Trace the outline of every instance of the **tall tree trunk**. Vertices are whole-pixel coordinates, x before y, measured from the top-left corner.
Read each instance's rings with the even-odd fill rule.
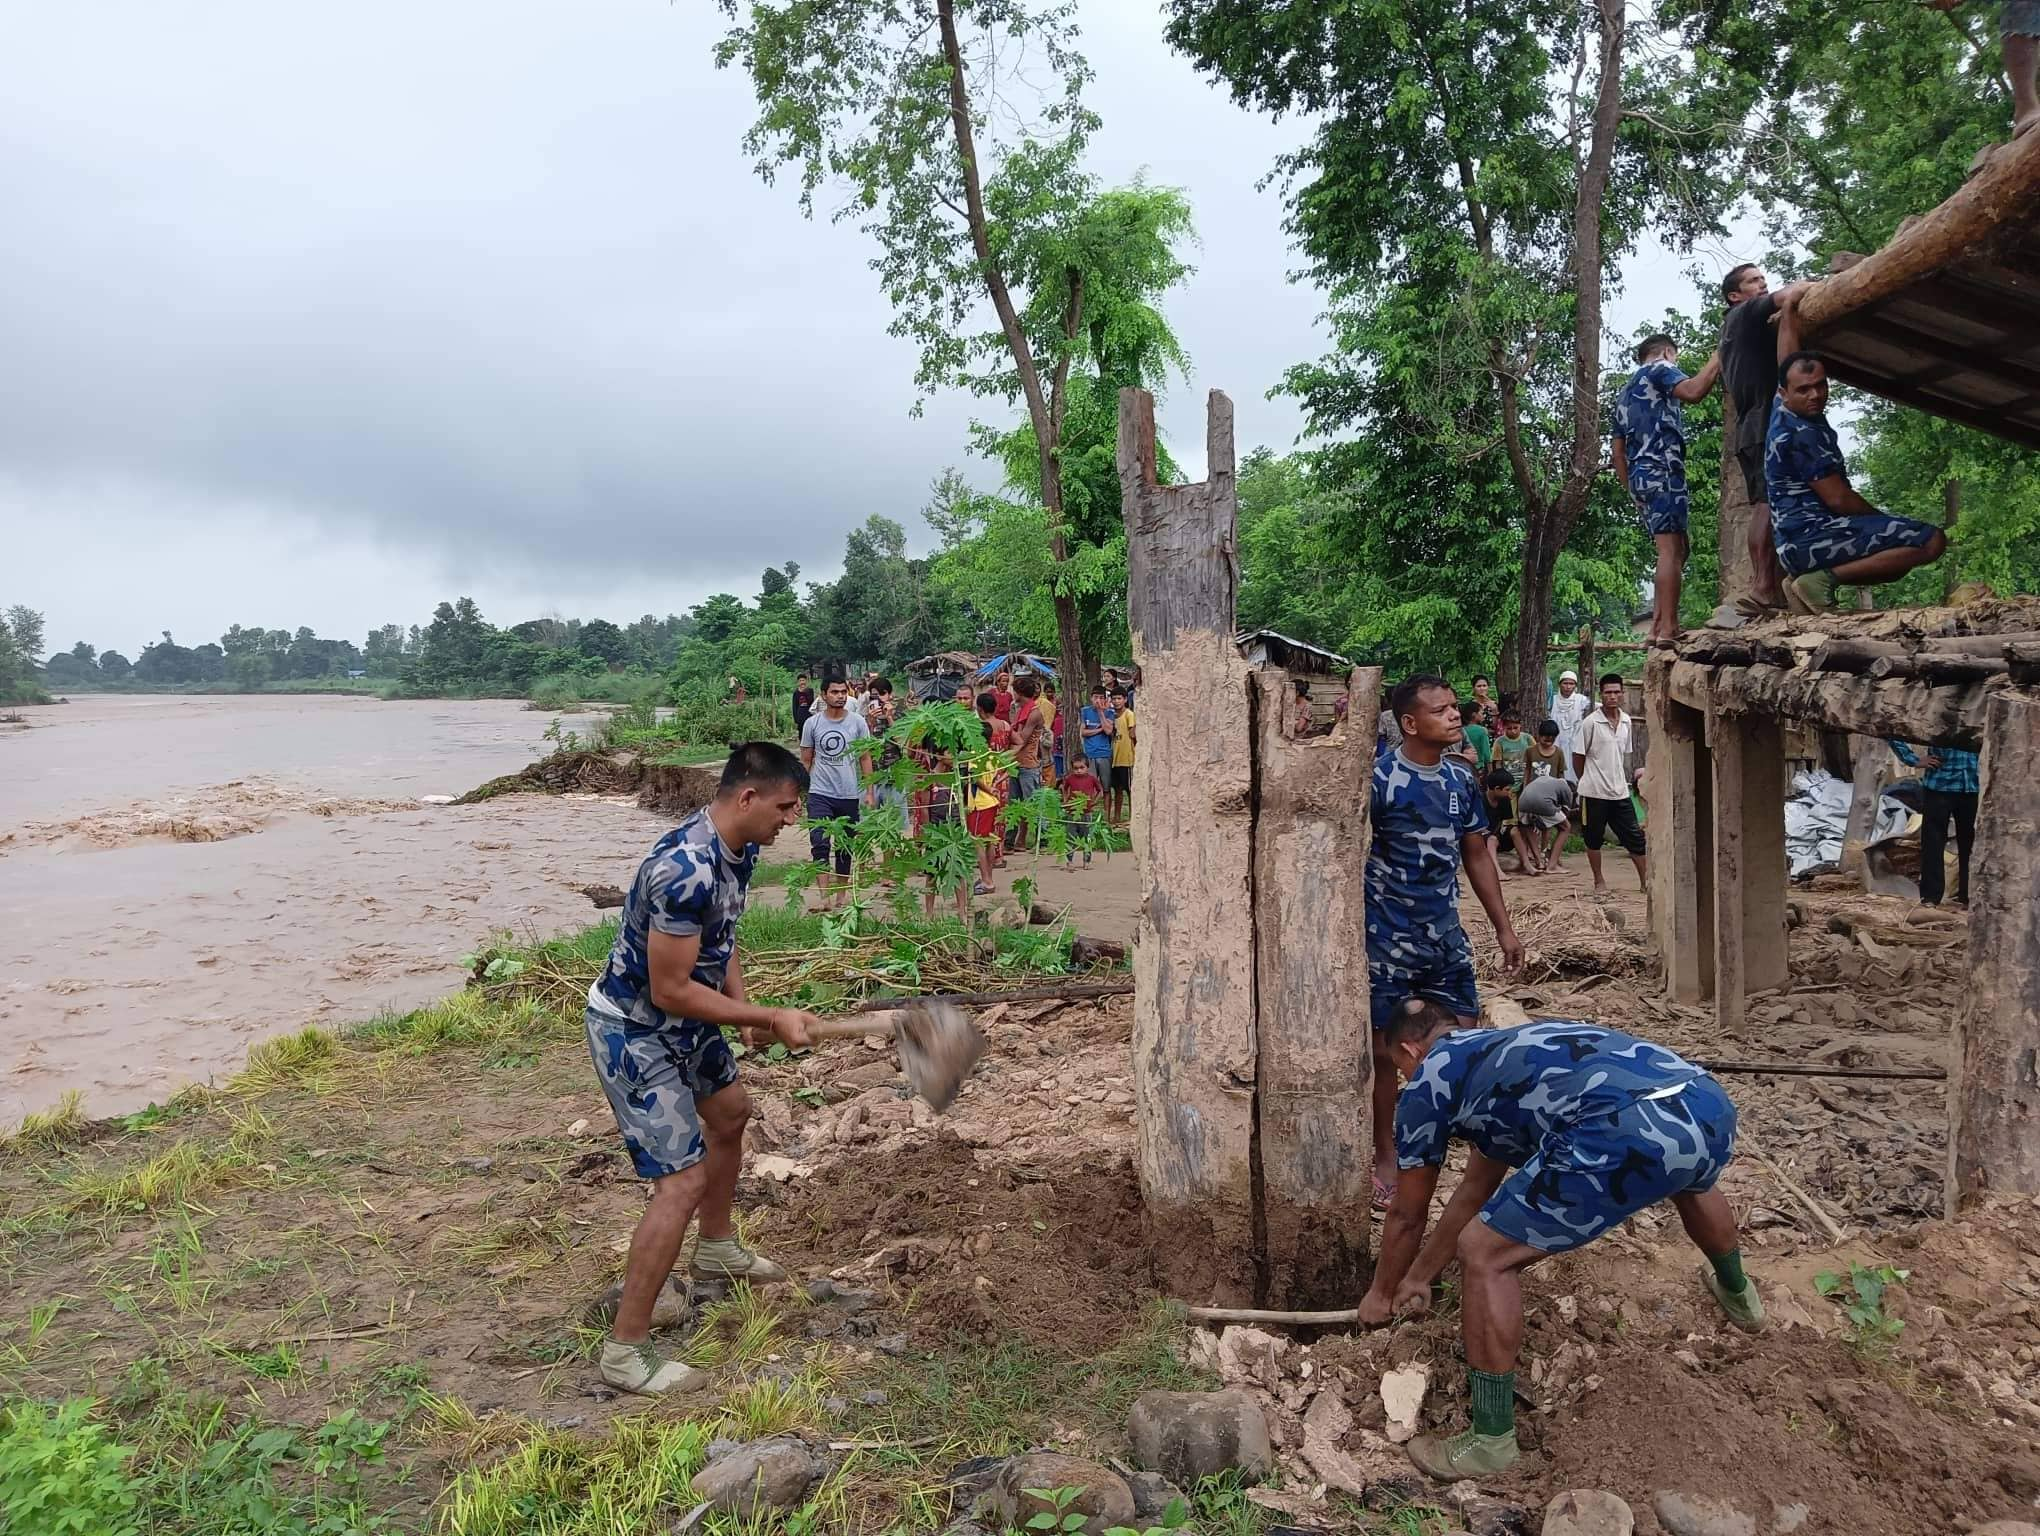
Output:
[[[1557,495],[1547,503],[1532,502],[1527,523],[1515,642],[1517,675],[1521,689],[1544,688],[1546,648],[1550,638],[1551,585],[1557,559],[1587,503],[1601,457],[1601,339],[1603,312],[1603,207],[1619,125],[1622,58],[1626,23],[1625,0],[1599,0],[1599,73],[1588,153],[1581,169],[1575,203],[1572,264],[1576,290],[1570,448],[1565,475]]]
[[[1075,599],[1061,589],[1062,570],[1069,558],[1065,529],[1060,460],[1060,412],[1052,407],[1004,276],[991,251],[953,0],[936,0],[942,49],[949,72],[950,113],[964,181],[966,219],[985,285],[1012,356],[1038,446],[1043,504],[1047,520],[1056,589],[1053,594],[1059,645],[1058,668],[1065,692],[1064,709],[1059,712],[1066,754],[1082,751],[1068,694],[1081,668],[1081,638]],[[1072,293],[1072,314],[1080,314],[1081,288]]]

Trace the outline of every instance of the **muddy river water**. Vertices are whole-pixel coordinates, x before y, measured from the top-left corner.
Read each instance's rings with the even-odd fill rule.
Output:
[[[456,795],[542,755],[548,717],[507,701],[384,702],[352,697],[89,696],[65,705],[22,710],[28,728],[0,727],[0,1127],[78,1088],[91,1114],[120,1113],[239,1067],[251,1042],[312,1023],[340,1025],[418,1006],[460,984],[462,958],[497,931],[548,935],[584,926],[596,916],[580,885],[622,882],[667,822],[622,799],[517,795],[472,807],[423,804],[423,797]]]

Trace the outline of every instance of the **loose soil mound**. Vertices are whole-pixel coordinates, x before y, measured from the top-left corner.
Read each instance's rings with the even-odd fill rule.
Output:
[[[457,798],[455,804],[476,804],[508,793],[573,793],[624,794],[636,792],[643,778],[643,761],[630,753],[593,750],[561,750],[530,764],[520,772],[495,778]]]

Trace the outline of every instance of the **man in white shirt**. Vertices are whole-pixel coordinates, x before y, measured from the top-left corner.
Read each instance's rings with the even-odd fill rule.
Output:
[[[1627,763],[1631,747],[1631,720],[1622,707],[1626,693],[1619,673],[1609,672],[1599,679],[1601,708],[1585,717],[1575,734],[1571,753],[1582,803],[1584,840],[1596,898],[1609,893],[1603,876],[1600,849],[1609,832],[1632,858],[1642,886],[1645,881],[1645,840],[1636,818]]]
[[[1568,766],[1568,777],[1576,779],[1576,774],[1571,771],[1572,756],[1579,726],[1591,707],[1591,701],[1579,688],[1577,673],[1569,669],[1560,673],[1556,695],[1551,702],[1550,716],[1559,726],[1559,746]]]

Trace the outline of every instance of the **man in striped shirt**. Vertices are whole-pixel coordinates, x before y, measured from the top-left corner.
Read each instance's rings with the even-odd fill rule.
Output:
[[[1922,768],[1923,820],[1920,837],[1920,891],[1923,904],[1940,905],[1945,893],[1945,853],[1948,823],[1952,820],[1955,826],[1958,860],[1957,906],[1969,905],[1969,875],[1980,789],[1979,756],[1973,751],[1945,745],[1930,746],[1922,759],[1907,742],[1890,741],[1893,752],[1908,766]]]

